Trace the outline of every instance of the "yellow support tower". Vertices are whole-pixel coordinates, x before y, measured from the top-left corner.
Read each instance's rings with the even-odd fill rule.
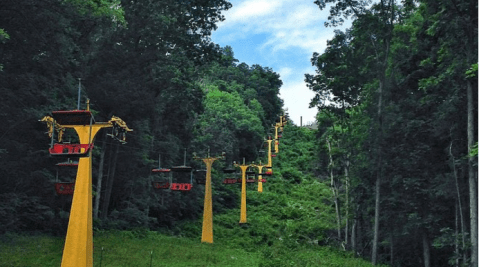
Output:
[[[246,212],[246,171],[249,166],[250,168],[250,165],[246,165],[245,162],[244,157],[243,159],[243,164],[236,164],[234,161],[234,166],[240,168],[242,173],[242,181],[241,200],[241,204],[240,219],[239,223],[242,224],[247,223]]]
[[[286,117],[287,116],[283,115],[281,116],[280,117],[280,121],[281,127],[284,127],[285,126],[287,122]]]
[[[258,192],[262,193],[263,191],[262,174],[263,168],[267,167],[269,166],[261,164],[261,161],[260,160],[260,164],[251,164],[250,166],[258,168]]]
[[[279,143],[278,130],[281,126],[282,127],[280,123],[277,123],[275,126],[275,136],[274,140],[275,148],[275,153],[278,154],[279,152]]]
[[[272,168],[272,152],[271,145],[273,141],[269,137],[269,139],[265,141],[268,143],[268,162],[267,167]]]
[[[278,154],[279,152],[279,139],[275,139],[274,141],[275,145],[275,154]]]
[[[119,127],[121,132],[133,131],[125,125],[119,125],[117,121],[112,121],[100,123],[93,123],[93,119],[88,107],[86,111],[82,110],[52,112],[52,117],[48,116],[44,117],[41,121],[46,121],[49,129],[49,134],[53,137],[55,129],[48,124],[50,121],[62,131],[67,128],[71,128],[75,130],[79,138],[80,144],[76,146],[59,144],[57,147],[74,150],[75,148],[79,148],[78,155],[86,152],[86,156],[80,157],[78,167],[69,221],[61,265],[63,267],[93,267],[93,241],[92,218],[92,162],[91,151],[95,135],[103,128]],[[53,146],[50,150],[51,155],[63,155],[67,154],[75,156],[75,153],[56,150]],[[121,119],[117,118],[116,119],[124,123]]]
[[[205,188],[204,207],[203,220],[202,231],[202,235],[201,242],[213,243],[213,218],[212,199],[211,176],[211,171],[212,165],[216,160],[225,158],[225,153],[223,152],[221,157],[210,157],[209,152],[207,158],[201,158],[197,157],[195,153],[193,158],[197,160],[202,160],[206,165],[206,179]]]

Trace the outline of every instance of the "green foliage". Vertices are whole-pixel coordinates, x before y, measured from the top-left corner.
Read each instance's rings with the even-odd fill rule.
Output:
[[[6,40],[10,39],[10,37],[6,31],[5,33],[5,30],[1,28],[0,29],[0,43],[2,43],[6,42]],[[3,66],[0,62],[0,73],[3,69]]]
[[[455,223],[459,216],[453,203],[461,200],[463,217],[466,222],[470,220],[465,203],[469,197],[466,164],[464,155],[477,156],[477,145],[469,149],[466,140],[468,98],[472,100],[473,110],[477,110],[477,90],[470,96],[466,94],[468,87],[477,88],[477,16],[477,3],[468,1],[449,2],[421,1],[416,6],[410,1],[404,1],[401,7],[397,1],[386,1],[367,7],[366,1],[332,1],[314,1],[323,10],[329,2],[330,14],[328,25],[340,25],[344,17],[355,16],[351,29],[336,34],[323,53],[314,53],[311,60],[318,73],[306,76],[307,85],[317,94],[311,104],[322,109],[318,116],[318,176],[328,177],[331,170],[335,176],[334,186],[339,191],[341,204],[345,202],[346,188],[344,167],[349,164],[349,198],[352,202],[348,210],[355,223],[372,227],[371,222],[379,222],[379,233],[371,232],[371,228],[359,230],[363,235],[355,242],[361,252],[375,234],[380,234],[379,251],[394,250],[394,264],[401,265],[430,256],[431,265],[449,263],[453,265],[456,259],[465,266],[470,249],[466,245],[457,256],[454,247],[462,235],[469,239],[467,229],[463,234]],[[378,221],[373,217],[375,206],[376,178],[380,181],[380,211]],[[430,243],[436,242],[427,254],[422,254],[423,246],[409,246],[421,242],[421,237]],[[380,261],[387,262],[390,255],[380,252]],[[473,115],[472,125],[477,125],[477,117]],[[370,247],[363,252],[371,254]]]
[[[466,73],[466,78],[470,78],[477,77],[478,67],[478,63],[475,63],[466,71],[465,75]]]
[[[470,147],[469,157],[477,157],[478,155],[478,143],[477,141],[471,149]]]
[[[202,146],[204,150],[207,146],[214,151],[225,151],[234,158],[240,158],[248,155],[255,156],[256,148],[258,142],[253,140],[261,141],[264,131],[260,120],[258,116],[261,111],[261,107],[256,100],[256,110],[249,108],[241,97],[237,92],[230,93],[221,91],[214,87],[210,87],[209,91],[205,99],[205,111],[198,119],[195,133],[197,146]],[[241,142],[246,137],[250,143]],[[244,151],[241,156],[238,152]],[[249,151],[249,153],[245,155],[245,151]]]
[[[10,37],[6,31],[5,33],[5,30],[0,28],[0,41],[4,42],[6,40],[10,39]]]
[[[63,0],[64,2],[72,4],[77,8],[79,12],[83,14],[87,13],[91,13],[95,16],[102,17],[106,17],[115,22],[120,24],[127,25],[124,17],[124,11],[121,6],[121,0],[100,0],[95,1],[89,0],[91,1],[75,0]]]

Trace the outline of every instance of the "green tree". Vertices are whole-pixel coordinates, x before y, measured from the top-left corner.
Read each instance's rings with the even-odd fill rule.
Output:
[[[239,160],[244,157],[251,161],[257,157],[257,147],[261,145],[264,134],[264,130],[260,118],[263,112],[257,100],[253,99],[251,108],[244,104],[244,101],[237,92],[230,93],[218,90],[215,86],[207,86],[208,92],[205,101],[205,111],[198,119],[196,131],[196,138],[195,142],[204,149],[208,147],[214,151],[225,151],[232,159]]]

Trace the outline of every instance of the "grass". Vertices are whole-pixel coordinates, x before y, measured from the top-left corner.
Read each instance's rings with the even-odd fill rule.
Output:
[[[161,235],[155,232],[145,231],[141,233],[129,231],[109,231],[102,233],[96,233],[94,237],[94,266],[113,267],[151,266],[155,267],[208,266],[259,266],[260,254],[214,244],[204,244],[192,239]],[[4,267],[17,266],[15,267],[39,266],[43,267],[60,266],[64,242],[62,238],[42,235],[31,236],[8,234],[2,237],[0,247],[0,266]]]
[[[168,236],[145,230],[143,231],[110,231],[94,234],[94,267],[113,267],[133,267],[137,266],[168,267],[180,267],[223,266],[228,267],[243,266],[273,267],[288,266],[353,266],[361,267],[372,266],[368,261],[355,258],[349,253],[315,245],[296,245],[285,240],[270,244],[257,245],[248,249],[242,249],[233,244],[232,246],[228,245],[228,240],[221,240],[213,244],[204,244],[199,242],[199,238],[192,238]],[[0,267],[40,267],[60,266],[64,241],[63,238],[43,235],[28,235],[7,234],[0,237]]]

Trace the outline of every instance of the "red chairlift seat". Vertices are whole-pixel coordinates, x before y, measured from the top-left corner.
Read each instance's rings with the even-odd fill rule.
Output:
[[[268,170],[264,171],[266,172],[261,173],[262,176],[272,176],[273,175],[273,171],[270,169]]]
[[[59,182],[55,183],[55,190],[58,196],[59,195],[73,195],[75,183],[73,182]]]
[[[223,184],[228,184],[226,185],[232,184],[236,184],[238,180],[242,180],[241,179],[233,178],[226,178],[223,180]],[[223,173],[227,174],[232,175],[234,176],[237,171],[235,168],[230,167],[228,168],[223,169]]]
[[[190,183],[171,183],[171,185],[170,189],[176,191],[190,191],[192,187],[192,184]]]
[[[193,185],[192,186],[192,181],[189,183],[171,183],[170,189],[176,191],[190,191]],[[170,168],[172,172],[183,173],[190,173],[192,176],[192,172],[193,168],[189,166],[175,166]]]
[[[82,157],[86,157],[90,151],[95,146],[92,144],[63,144],[57,143],[52,146],[54,147],[49,148],[50,155],[55,156],[69,156]]]
[[[235,178],[226,178],[223,180],[223,184],[233,184],[237,183],[237,179]],[[241,180],[240,178],[239,180]]]
[[[168,189],[170,188],[170,184],[167,180],[166,182],[161,182],[156,181],[152,182],[152,184],[153,188],[158,189]]]
[[[57,123],[61,125],[88,125],[91,123],[92,115],[91,111],[87,110],[69,110],[67,111],[54,111],[52,112],[52,116]]]
[[[259,182],[266,183],[266,179],[263,178],[258,180]]]
[[[276,157],[276,154],[272,154],[271,157]]]
[[[245,172],[246,176],[246,183],[254,183],[256,182],[255,175],[256,177],[256,173],[253,171],[247,171]]]
[[[153,188],[156,189],[168,189],[170,188],[170,184],[169,181],[153,181],[152,184]],[[152,172],[156,173],[165,174],[169,173],[172,170],[163,168],[159,168],[157,169],[152,169]]]

